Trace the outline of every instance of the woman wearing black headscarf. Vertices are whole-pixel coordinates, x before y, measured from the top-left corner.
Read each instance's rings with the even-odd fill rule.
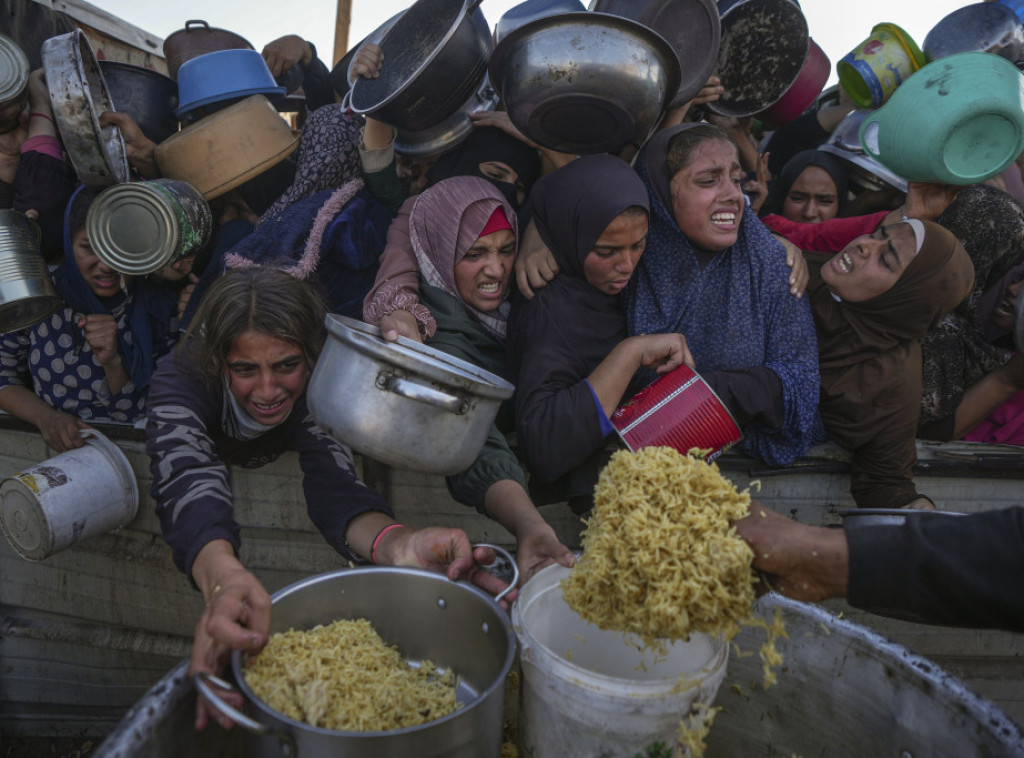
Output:
[[[805,223],[817,223],[841,215],[846,203],[848,191],[848,176],[846,168],[838,158],[818,150],[806,150],[797,154],[787,162],[777,179],[771,184],[768,196],[759,212],[761,216],[780,215],[791,221]]]
[[[693,365],[683,336],[676,334],[651,334],[629,338],[619,299],[644,249],[648,228],[649,203],[643,183],[627,163],[611,155],[591,155],[580,158],[539,180],[530,196],[530,209],[538,231],[558,263],[561,274],[529,300],[514,300],[507,341],[511,377],[516,386],[516,423],[518,443],[531,473],[530,490],[537,503],[567,500],[578,510],[586,509],[600,469],[606,459],[605,438],[614,431],[608,419],[628,391],[635,373],[643,366],[663,374],[684,362]]]

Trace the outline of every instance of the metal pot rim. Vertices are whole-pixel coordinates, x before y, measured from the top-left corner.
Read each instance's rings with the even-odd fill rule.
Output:
[[[482,0],[464,0],[460,12],[443,37],[417,69],[408,75],[403,83],[383,99],[371,105],[361,108],[355,105],[355,92],[363,77],[358,77],[350,85],[349,107],[357,114],[372,114],[388,106],[407,91],[442,52],[467,18],[475,13]],[[414,5],[387,21],[384,26],[389,25],[375,44],[382,45],[388,35],[405,17],[407,12],[413,10]],[[490,35],[486,39],[490,43]]]
[[[477,366],[431,347],[400,336],[395,343],[383,340],[379,328],[338,314],[328,314],[324,322],[330,337],[382,364],[406,370],[425,377],[444,385],[456,384],[483,398],[501,400],[511,397],[515,387],[500,377]]]
[[[271,605],[301,591],[310,591],[318,585],[344,576],[353,577],[360,575],[399,575],[419,577],[459,591],[469,592],[493,607],[497,619],[501,620],[508,642],[505,660],[502,666],[503,675],[494,679],[473,701],[445,716],[414,726],[384,731],[344,731],[327,729],[295,720],[271,708],[255,695],[247,683],[243,674],[242,650],[234,650],[231,654],[231,668],[237,685],[250,705],[295,729],[331,737],[343,737],[353,739],[390,737],[423,731],[446,723],[462,716],[477,703],[485,701],[498,688],[505,687],[505,677],[517,652],[517,640],[509,617],[489,594],[469,582],[461,581],[452,581],[442,574],[412,567],[382,566],[357,566],[311,576],[293,583],[271,594]]]

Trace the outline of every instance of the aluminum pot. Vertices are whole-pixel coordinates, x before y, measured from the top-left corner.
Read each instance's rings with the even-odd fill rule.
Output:
[[[399,154],[409,157],[421,157],[438,154],[450,149],[462,142],[474,128],[474,124],[469,117],[470,113],[477,111],[494,111],[499,103],[499,99],[486,74],[480,86],[471,96],[454,114],[435,126],[425,130],[413,132],[402,130],[397,131],[394,148]]]
[[[457,676],[457,698],[465,706],[445,717],[418,726],[384,732],[343,732],[323,729],[290,719],[264,705],[244,682],[242,653],[234,650],[231,661],[234,678],[245,697],[246,711],[255,721],[235,719],[237,723],[262,732],[265,736],[248,735],[244,755],[259,758],[275,756],[344,756],[348,758],[476,758],[500,754],[506,677],[514,659],[516,643],[508,616],[490,595],[469,583],[450,581],[442,575],[417,569],[392,567],[364,567],[321,574],[292,584],[272,596],[271,633],[292,629],[303,630],[342,619],[367,618],[387,644],[396,645],[409,663],[430,659],[443,670],[451,669]],[[195,684],[213,703],[217,698],[201,676]]]
[[[307,392],[307,406],[318,425],[337,440],[384,463],[400,468],[449,475],[468,469],[481,449],[502,401],[512,396],[513,386],[496,375],[426,345],[400,337],[395,343],[384,341],[377,327],[330,313],[326,318],[328,338],[313,372]]]
[[[978,2],[955,10],[943,18],[928,33],[922,46],[926,60],[930,62],[960,52],[989,52],[1005,58],[1019,67],[1024,64],[1024,27],[1012,9],[998,2]]]
[[[239,35],[227,30],[210,27],[205,20],[187,20],[184,28],[173,33],[164,40],[163,49],[170,78],[176,79],[178,70],[183,63],[195,57],[211,52],[230,49],[254,49],[249,41]]]
[[[797,78],[807,56],[809,37],[807,22],[798,5],[790,0],[739,0],[733,3],[719,3],[721,18],[721,40],[719,48],[717,69],[724,91],[718,100],[707,104],[708,109],[721,115],[739,117],[751,116],[767,109],[779,101]]]
[[[352,85],[348,95],[350,106],[355,113],[369,114],[400,129],[411,131],[429,129],[453,114],[477,89],[485,73],[492,46],[490,28],[478,6],[481,0],[416,0],[384,35],[380,42],[385,62],[377,79],[358,78]]]
[[[491,82],[502,98],[512,122],[528,137],[544,147],[567,153],[617,152],[625,145],[644,141],[660,118],[665,106],[679,89],[680,71],[677,52],[664,38],[641,23],[612,14],[585,12],[560,14],[539,18],[515,29],[495,48],[489,66]]]
[[[117,126],[100,127],[98,118],[103,112],[116,110],[89,42],[80,28],[72,32],[48,39],[42,45],[41,54],[55,122],[71,162],[82,183],[91,187],[104,187],[129,180],[129,168],[124,140]]]
[[[735,758],[739,756],[863,756],[897,758],[967,757],[1005,758],[1024,755],[1024,729],[997,706],[972,692],[964,683],[926,659],[868,629],[811,604],[794,601],[771,593],[754,604],[757,616],[770,623],[776,610],[781,613],[789,637],[776,643],[784,661],[776,684],[766,690],[760,686],[763,663],[757,655],[731,656],[727,675],[714,705],[722,707],[707,738],[706,758]],[[732,642],[744,651],[757,651],[764,641],[764,631],[749,625]]]
[[[178,89],[174,80],[158,72],[142,67],[110,60],[100,60],[99,66],[112,99],[118,110],[129,114],[149,139],[158,144],[178,131],[179,123],[173,112],[178,102]]]
[[[864,190],[875,191],[893,187],[904,193],[907,191],[907,181],[865,153],[859,139],[859,132],[862,121],[873,111],[867,110],[854,110],[841,121],[825,144],[820,145],[818,149],[836,156],[844,160],[850,170],[851,181]]]
[[[666,107],[670,109],[680,107],[694,97],[706,83],[716,67],[721,39],[721,25],[718,9],[712,0],[595,0],[590,10],[618,15],[638,21],[662,36],[674,47],[680,62],[681,78],[678,91],[672,96]]]

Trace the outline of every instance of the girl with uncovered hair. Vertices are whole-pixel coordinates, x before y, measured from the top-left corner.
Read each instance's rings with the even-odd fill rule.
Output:
[[[494,558],[489,548],[473,551],[463,531],[434,527],[417,530],[396,524],[390,504],[357,479],[351,452],[319,429],[307,410],[305,394],[309,376],[325,338],[323,302],[310,286],[276,269],[252,268],[228,272],[207,291],[180,349],[163,360],[152,380],[146,432],[153,479],[151,491],[165,540],[171,545],[174,562],[202,592],[207,605],[197,625],[189,673],[220,671],[233,648],[256,652],[267,643],[270,618],[270,597],[260,581],[239,561],[240,528],[233,515],[235,499],[230,486],[228,464],[259,468],[291,449],[298,453],[308,514],[329,545],[351,561],[417,567],[446,572],[451,579],[470,573],[486,589],[499,590],[500,580],[473,569],[475,557],[486,563]],[[202,700],[197,705],[197,728],[203,728],[211,714]]]

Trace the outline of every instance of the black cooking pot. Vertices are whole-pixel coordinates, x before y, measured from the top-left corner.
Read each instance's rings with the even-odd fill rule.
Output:
[[[101,59],[99,66],[116,110],[130,115],[149,139],[158,144],[178,131],[178,121],[173,114],[178,102],[178,90],[175,81],[164,75],[152,70],[129,64]]]
[[[493,43],[489,26],[478,6],[481,0],[465,0],[461,3],[450,0],[417,0],[386,33],[379,44],[384,54],[384,62],[378,79],[358,78],[351,87],[348,103],[355,113],[369,114],[400,129],[411,131],[425,130],[437,125],[456,112],[476,91],[485,75]]]

